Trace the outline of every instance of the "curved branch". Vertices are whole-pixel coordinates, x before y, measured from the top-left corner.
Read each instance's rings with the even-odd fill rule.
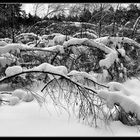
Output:
[[[52,72],[48,71],[41,71],[31,70],[28,70],[21,72],[11,76],[5,77],[1,79],[0,78],[0,83],[1,83],[14,77],[27,73],[41,73],[50,74],[54,75],[59,76],[69,81],[79,87],[84,88],[94,93],[95,94],[97,94],[97,91],[88,87],[76,82],[72,80],[68,77],[67,76]]]

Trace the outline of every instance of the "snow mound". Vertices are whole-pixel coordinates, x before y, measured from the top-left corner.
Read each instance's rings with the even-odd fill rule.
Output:
[[[17,74],[22,72],[22,67],[20,66],[10,66],[12,67],[8,67],[5,71],[5,73],[7,77],[10,76]]]
[[[27,92],[21,89],[17,89],[12,92],[12,96],[15,96],[19,98],[20,99],[22,99],[26,96]]]
[[[33,68],[32,70],[39,71],[49,72],[54,73],[60,75],[65,75],[66,76],[68,72],[67,68],[64,66],[55,66],[48,63],[43,63],[38,66]]]
[[[110,91],[122,91],[123,94],[129,96],[133,94],[131,92],[126,89],[128,88],[124,88],[126,87],[122,84],[117,82],[110,82],[106,85],[108,86]]]
[[[64,42],[65,40],[66,42],[66,38],[69,39],[69,37],[65,35],[56,35],[53,39],[53,40],[56,45],[60,44],[58,45],[62,45]]]
[[[28,93],[23,97],[22,101],[26,102],[30,102],[34,100],[34,96],[30,93]]]
[[[113,109],[115,104],[119,105],[124,109],[126,113],[131,113],[129,112],[134,113],[136,114],[138,119],[140,119],[140,104],[137,103],[133,100],[127,96],[121,93],[120,92],[122,91],[111,92],[103,90],[101,90],[98,92],[98,96],[104,99],[106,102],[108,108]]]
[[[9,100],[9,105],[13,105],[11,106],[18,104],[20,100],[19,98],[15,96],[16,97],[12,96],[14,97],[10,97]]]

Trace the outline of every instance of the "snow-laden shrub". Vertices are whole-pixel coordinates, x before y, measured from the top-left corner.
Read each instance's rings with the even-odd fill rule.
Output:
[[[140,44],[138,43],[134,40],[130,38],[126,37],[110,37],[105,36],[105,37],[98,38],[93,41],[95,41],[99,43],[102,43],[108,47],[112,49],[113,50],[105,55],[107,56],[103,59],[101,59],[99,63],[102,68],[106,67],[108,69],[109,73],[112,78],[112,80],[120,81],[124,81],[128,78],[126,77],[132,77],[132,73],[133,73],[133,77],[136,73],[136,69],[138,69],[138,65],[140,65],[137,63],[139,58],[139,52]],[[114,54],[110,52],[115,52]]]

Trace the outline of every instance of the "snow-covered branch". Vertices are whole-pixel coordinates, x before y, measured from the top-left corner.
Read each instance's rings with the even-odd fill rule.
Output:
[[[116,45],[121,46],[118,44],[123,43],[129,43],[127,44],[138,46],[136,47],[140,48],[140,44],[138,43],[134,40],[130,38],[126,37],[114,37],[104,36],[106,37],[101,37],[93,40],[96,42],[103,43],[105,45],[109,44],[107,43],[111,41],[115,47]]]
[[[6,77],[0,79],[0,83],[1,83],[14,77],[27,73],[46,73],[46,74],[58,76],[63,78],[80,87],[93,92],[94,93],[96,93],[96,90],[89,88],[88,87],[81,84],[77,82],[76,82],[69,77],[67,76],[68,72],[67,68],[64,66],[54,66],[48,63],[44,63],[40,65],[31,69],[23,70],[21,66],[16,66],[8,67],[5,72],[6,76]],[[103,85],[98,83],[98,85],[103,86]],[[86,77],[88,76],[89,77],[88,73]]]
[[[87,79],[98,85],[103,87],[107,88],[109,87],[97,82],[97,79],[90,74],[86,72],[84,72],[80,71],[82,72],[79,71],[74,70],[70,71],[67,75],[67,76],[72,77],[74,77],[75,82],[77,79],[77,81],[81,81],[83,77],[84,78]]]
[[[108,54],[109,53],[113,50],[112,49],[101,43],[94,41],[96,40],[84,38],[80,39],[78,38],[74,38],[69,40],[65,42],[64,42],[63,46],[65,47],[69,47],[75,45],[83,45],[87,46],[91,48],[94,47],[98,48]]]
[[[27,45],[16,43],[11,43],[13,44],[8,44],[2,47],[0,47],[0,54],[4,54],[8,52],[13,52],[18,51],[16,52],[20,53],[20,51],[37,51],[52,52],[58,52],[59,50],[60,53],[64,53],[64,51],[63,46],[59,45],[54,46],[47,48],[48,47],[44,48],[41,48],[31,47]]]

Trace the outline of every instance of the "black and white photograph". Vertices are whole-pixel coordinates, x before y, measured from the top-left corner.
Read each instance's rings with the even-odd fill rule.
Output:
[[[66,3],[62,2],[58,3],[20,3],[20,1],[16,3],[0,3],[0,137],[18,136],[23,137],[29,136],[48,137],[111,137],[129,136],[140,137],[140,3]]]

